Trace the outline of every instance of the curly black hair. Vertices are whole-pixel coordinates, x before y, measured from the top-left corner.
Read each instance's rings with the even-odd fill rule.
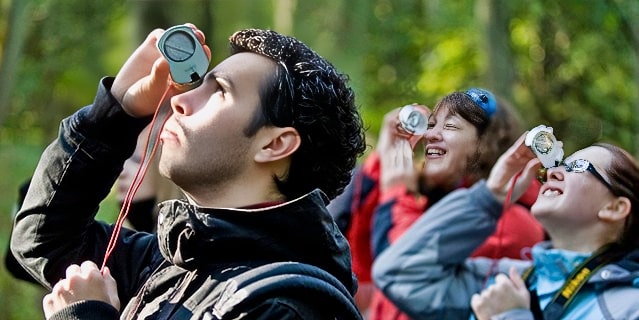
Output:
[[[333,65],[297,39],[270,30],[246,29],[234,33],[230,38],[231,54],[242,52],[253,52],[272,59],[279,65],[271,82],[261,92],[262,113],[247,132],[255,131],[264,125],[274,125],[280,127],[290,126],[295,128],[301,136],[301,146],[293,155],[288,174],[284,177],[273,177],[279,189],[288,199],[296,198],[317,188],[321,189],[331,200],[341,193],[350,180],[352,169],[366,148],[363,122],[355,104],[354,92],[348,84],[349,77],[339,72]]]

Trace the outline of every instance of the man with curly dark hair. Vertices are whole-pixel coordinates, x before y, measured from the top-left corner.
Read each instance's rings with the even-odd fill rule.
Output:
[[[156,46],[165,30],[154,30],[126,62],[115,78],[103,78],[93,103],[62,121],[59,138],[45,150],[23,205],[16,218],[11,244],[13,253],[32,276],[53,291],[43,299],[45,317],[52,319],[220,319],[228,317],[235,319],[361,319],[351,302],[358,285],[352,273],[349,246],[326,209],[327,202],[339,194],[350,180],[350,173],[365,148],[364,130],[347,77],[302,42],[269,30],[247,29],[230,36],[231,55],[208,72],[197,87],[187,90],[179,86],[167,86],[171,68]],[[187,198],[161,203],[156,235],[137,232],[94,220],[97,209],[110,190],[127,157],[133,152],[138,133],[149,123],[158,105],[170,98],[170,114],[159,136],[160,144],[159,172],[179,186]],[[237,290],[245,281],[238,277],[275,265],[280,270],[300,265],[311,271],[269,282],[275,294],[252,298],[250,289]],[[204,43],[204,33],[189,24],[208,57],[211,51]],[[336,292],[340,293],[318,298],[317,292]],[[313,281],[300,283],[309,274]]]

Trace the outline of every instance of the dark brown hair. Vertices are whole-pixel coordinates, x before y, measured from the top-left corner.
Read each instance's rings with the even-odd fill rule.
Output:
[[[477,130],[479,141],[477,152],[474,158],[472,159],[468,173],[470,174],[469,178],[471,183],[483,178],[487,177],[494,164],[497,160],[519,136],[522,132],[519,118],[516,112],[508,102],[501,98],[497,97],[496,100],[497,107],[495,113],[489,117],[486,111],[476,104],[469,95],[463,92],[453,92],[440,100],[433,109],[433,114],[437,113],[440,108],[448,108],[451,114],[460,116],[471,123]]]
[[[605,171],[610,181],[611,190],[615,196],[628,198],[631,203],[631,210],[629,216],[627,217],[623,231],[619,238],[618,243],[624,247],[630,249],[639,248],[639,218],[639,199],[637,196],[637,192],[639,185],[639,166],[633,156],[623,149],[614,145],[607,143],[596,143],[592,145],[601,147],[609,151],[612,155],[612,159],[609,167]]]

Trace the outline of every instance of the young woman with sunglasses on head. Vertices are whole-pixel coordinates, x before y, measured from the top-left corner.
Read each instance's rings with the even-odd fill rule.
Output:
[[[420,219],[401,238],[378,257],[373,268],[374,281],[393,302],[415,319],[467,319],[472,316],[482,319],[639,319],[639,231],[639,166],[629,153],[611,144],[596,144],[571,154],[561,165],[546,170],[545,181],[531,210],[547,231],[551,240],[539,243],[532,250],[533,261],[506,259],[469,258],[470,253],[495,230],[495,222],[510,203],[507,199],[516,199],[537,174],[540,162],[523,142],[523,135],[497,162],[488,178],[477,183],[469,189],[455,191],[440,201],[427,212],[428,219]]]

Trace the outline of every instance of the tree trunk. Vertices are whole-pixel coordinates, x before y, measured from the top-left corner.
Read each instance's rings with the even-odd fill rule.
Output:
[[[4,47],[3,58],[0,67],[0,127],[2,127],[7,116],[10,111],[11,97],[14,82],[11,80],[15,78],[16,72],[16,68],[19,64],[24,43],[27,36],[29,27],[31,24],[28,19],[29,8],[32,3],[28,0],[13,0],[10,4],[6,39]]]
[[[212,0],[184,0],[180,1],[170,0],[135,0],[130,2],[133,5],[134,19],[136,26],[136,40],[140,42],[153,30],[157,28],[161,28],[165,29],[175,25],[187,23],[192,23],[207,34],[211,32],[213,27],[211,13]]]
[[[620,30],[630,45],[633,49],[636,63],[635,62],[634,75],[634,84],[636,88],[636,92],[639,92],[639,19],[637,16],[639,13],[639,6],[636,2],[628,3],[623,9],[614,1],[610,0],[606,2],[618,13],[621,18],[621,26]],[[633,106],[634,112],[633,127],[634,145],[632,146],[634,150],[629,150],[635,157],[639,157],[639,101],[635,101]]]
[[[512,53],[510,49],[509,30],[508,2],[501,0],[479,0],[476,4],[476,16],[483,30],[484,45],[484,49],[487,55],[485,72],[486,86],[508,100],[512,101],[511,85],[515,79]]]
[[[273,20],[274,29],[284,34],[290,35],[293,34],[294,14],[297,4],[297,0],[274,0],[273,5],[274,9],[274,13]]]

